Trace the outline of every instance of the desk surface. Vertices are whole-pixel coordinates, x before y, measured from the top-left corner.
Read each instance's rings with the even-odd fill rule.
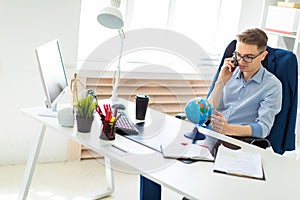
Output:
[[[300,163],[295,160],[275,154],[268,150],[264,150],[207,129],[199,128],[204,133],[210,136],[238,145],[245,151],[262,154],[262,161],[266,179],[265,181],[239,177],[216,173],[213,172],[213,163],[200,161],[188,164],[172,159],[165,159],[160,153],[156,151],[122,136],[117,135],[115,140],[110,142],[103,141],[99,139],[100,131],[100,119],[96,117],[93,124],[91,133],[78,133],[76,128],[66,128],[59,126],[56,118],[42,117],[38,115],[40,108],[31,108],[27,109],[22,109],[23,112],[51,128],[55,129],[68,137],[109,158],[131,168],[135,172],[140,173],[149,178],[191,199],[252,199],[298,199],[300,195],[298,191],[300,180]],[[151,109],[149,109],[146,116],[146,120],[142,137],[143,143],[150,146],[157,145],[157,141],[165,145],[173,141],[187,139],[182,135],[193,128],[193,124],[159,112]],[[134,104],[130,102],[124,101],[123,103],[127,108],[129,116],[134,122]]]

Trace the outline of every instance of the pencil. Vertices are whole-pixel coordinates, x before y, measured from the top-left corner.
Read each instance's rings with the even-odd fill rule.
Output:
[[[121,116],[121,114],[120,114],[116,117],[115,122],[116,123]]]

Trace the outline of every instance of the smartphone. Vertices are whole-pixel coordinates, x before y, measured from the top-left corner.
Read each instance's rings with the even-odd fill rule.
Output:
[[[233,56],[233,60],[234,58],[233,63],[236,68],[238,65],[238,61],[236,57],[237,56]]]

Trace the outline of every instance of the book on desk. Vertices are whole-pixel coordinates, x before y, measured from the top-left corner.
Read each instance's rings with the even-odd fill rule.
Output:
[[[162,155],[166,158],[184,159],[197,160],[214,161],[214,158],[211,153],[208,147],[204,145],[198,144],[190,144],[184,142],[173,144],[166,146],[161,145],[161,149]]]

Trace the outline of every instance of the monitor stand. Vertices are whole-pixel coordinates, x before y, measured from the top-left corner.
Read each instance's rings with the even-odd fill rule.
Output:
[[[206,137],[203,133],[199,132],[198,128],[196,127],[194,127],[193,131],[185,134],[185,137],[195,140],[204,140]]]

